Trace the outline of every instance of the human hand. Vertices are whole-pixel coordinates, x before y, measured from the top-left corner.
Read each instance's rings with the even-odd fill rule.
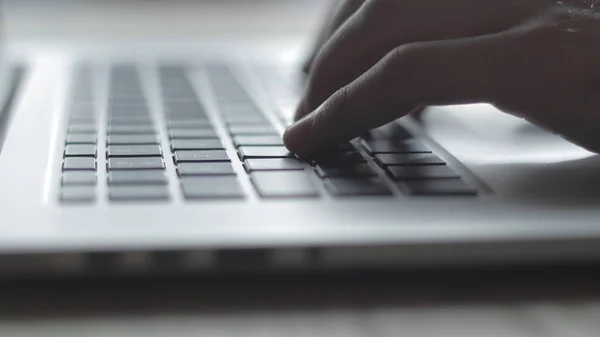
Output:
[[[333,24],[324,29],[321,40],[327,40],[308,65],[309,77],[307,89],[296,114],[297,121],[284,134],[285,145],[292,151],[302,155],[312,155],[359,136],[368,130],[385,124],[425,106],[476,103],[490,103],[504,111],[521,117],[592,151],[600,152],[600,1],[588,0],[554,1],[542,0],[345,0],[338,5]],[[330,38],[322,38],[329,32],[333,32]]]

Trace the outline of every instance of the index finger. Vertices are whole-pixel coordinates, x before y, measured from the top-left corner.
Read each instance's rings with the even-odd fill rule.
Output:
[[[349,141],[369,130],[383,125],[407,114],[422,106],[490,102],[496,102],[504,93],[504,89],[519,81],[525,72],[520,67],[507,64],[511,58],[506,53],[514,50],[510,34],[502,34],[437,42],[427,42],[409,45],[397,49],[390,53],[380,62],[356,80],[339,90],[316,110],[291,126],[284,135],[285,144],[291,151],[301,155],[310,156],[331,148],[342,142]]]

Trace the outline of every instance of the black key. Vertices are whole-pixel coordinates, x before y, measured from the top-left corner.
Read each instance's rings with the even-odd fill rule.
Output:
[[[320,159],[326,159],[339,156],[343,157],[346,156],[350,156],[354,153],[356,154],[357,152],[353,145],[349,143],[340,143],[342,144],[337,144],[329,147],[323,150],[321,154],[315,158]]]
[[[165,165],[161,157],[118,157],[116,158],[109,158],[107,166],[109,170],[121,170],[144,169],[163,169]]]
[[[386,195],[392,195],[391,190],[379,179],[373,178],[369,179],[347,178],[327,178],[325,181],[325,185],[328,191],[334,195],[342,197],[347,196],[363,196]]]
[[[86,203],[95,201],[96,197],[95,187],[91,186],[63,186],[60,191],[60,201],[67,203]]]
[[[63,166],[63,170],[67,171],[68,170],[96,170],[96,163],[95,158],[91,157],[68,157],[64,159]]]
[[[152,134],[156,132],[156,129],[151,125],[112,125],[108,127],[107,134],[123,134],[127,135],[138,134]]]
[[[357,178],[361,177],[365,178],[378,176],[377,174],[368,164],[364,163],[365,164],[353,164],[346,166],[334,166],[320,165],[315,169],[317,173],[321,178],[336,177],[353,177]]]
[[[67,157],[96,157],[96,151],[97,153],[96,147],[95,145],[81,144],[77,144],[75,145],[67,145],[64,152],[64,156]]]
[[[61,181],[63,185],[93,185],[97,183],[97,178],[95,172],[91,171],[67,171],[63,172]]]
[[[280,136],[237,136],[232,139],[236,147],[243,146],[283,146],[284,144]]]
[[[171,147],[172,151],[183,150],[223,150],[225,149],[223,145],[219,139],[176,139],[171,142]]]
[[[159,145],[110,145],[107,149],[107,157],[132,157],[155,156],[162,156],[162,152]]]
[[[172,139],[215,139],[219,138],[216,132],[212,129],[173,129],[169,131],[169,137]]]
[[[328,166],[339,165],[354,163],[363,163],[367,161],[359,152],[353,151],[354,152],[335,153],[314,158],[314,163]]]
[[[143,201],[152,200],[168,200],[169,196],[168,187],[161,185],[152,185],[148,186],[109,186],[109,199],[112,201],[126,201],[145,200]]]
[[[96,144],[97,140],[97,138],[96,134],[67,134],[66,144]]]
[[[256,146],[243,146],[238,149],[238,154],[241,160],[252,158],[293,158],[295,157],[286,147],[282,146],[266,146],[262,147]]]
[[[180,163],[177,167],[177,171],[179,176],[203,175],[235,175],[235,172],[231,163],[227,162],[205,162],[201,163],[193,162],[187,163]]]
[[[152,144],[159,144],[158,136],[154,135],[108,135],[107,145],[131,145]]]
[[[70,125],[68,129],[68,133],[73,134],[94,134],[97,132],[97,128],[93,125]]]
[[[411,180],[403,181],[398,184],[401,190],[409,195],[420,196],[457,196],[461,195],[468,196],[475,196],[477,193],[475,189],[469,186],[460,179],[432,179],[430,180]]]
[[[110,171],[108,174],[108,185],[135,185],[140,184],[144,185],[165,184],[167,183],[167,177],[164,170],[124,170],[120,171]]]
[[[267,126],[233,126],[229,127],[229,133],[235,136],[244,135],[278,135],[276,129],[269,125]]]
[[[440,179],[459,178],[460,176],[449,167],[445,165],[435,165],[431,166],[388,166],[386,170],[391,177],[396,180],[406,180],[429,179]]]
[[[301,164],[299,160],[292,158],[273,158],[269,159],[249,159],[244,162],[243,166],[247,172],[258,171],[292,171],[303,170],[303,166]]]
[[[389,153],[432,153],[431,149],[421,142],[415,139],[398,142],[394,142],[386,140],[363,140],[362,143],[363,146],[367,152],[372,155],[376,154]]]
[[[259,195],[264,198],[277,198],[300,197],[318,197],[319,195],[318,190],[304,172],[254,172],[249,176]]]
[[[402,165],[406,166],[423,165],[445,165],[445,162],[434,154],[379,154],[375,156],[378,163],[386,166],[389,165]]]
[[[401,141],[411,139],[414,137],[403,127],[397,124],[389,124],[382,127],[369,131],[364,137],[366,139],[375,139],[393,141]]]
[[[209,177],[186,177],[182,178],[181,183],[182,190],[185,198],[188,199],[237,199],[245,197],[236,177],[222,176],[211,176]]]
[[[220,150],[182,150],[180,151],[176,151],[174,157],[176,163],[183,162],[229,162],[230,159],[226,151]]]
[[[210,128],[212,127],[212,123],[208,120],[196,119],[192,119],[190,120],[172,120],[167,122],[168,127],[174,129],[197,129]]]
[[[333,150],[335,152],[345,153],[348,152],[356,152],[356,150],[352,144],[350,143],[340,143],[342,144],[338,144]]]
[[[383,127],[384,130],[385,128],[388,138],[395,141],[411,139],[414,137],[406,128],[398,124],[389,124]]]

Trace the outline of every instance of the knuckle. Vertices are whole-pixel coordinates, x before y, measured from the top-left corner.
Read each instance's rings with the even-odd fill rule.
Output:
[[[381,69],[384,76],[390,76],[385,80],[392,80],[401,76],[412,79],[418,79],[417,74],[419,70],[419,65],[424,55],[423,50],[418,44],[409,44],[393,49],[382,61],[381,66],[385,69]]]
[[[410,64],[414,63],[414,60],[418,58],[422,53],[422,49],[419,44],[408,44],[396,48],[390,52],[389,56],[392,62],[397,65],[403,65]]]

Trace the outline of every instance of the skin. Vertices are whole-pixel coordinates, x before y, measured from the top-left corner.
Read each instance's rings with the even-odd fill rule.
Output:
[[[284,134],[285,145],[295,153],[309,156],[324,152],[338,144],[360,136],[368,130],[382,125],[431,105],[489,103],[503,111],[523,118],[593,152],[600,152],[600,0],[566,0],[562,1],[534,0],[339,0],[331,11],[331,20],[322,30],[315,45],[314,52],[304,66],[309,77],[306,91],[297,110],[295,123]]]

